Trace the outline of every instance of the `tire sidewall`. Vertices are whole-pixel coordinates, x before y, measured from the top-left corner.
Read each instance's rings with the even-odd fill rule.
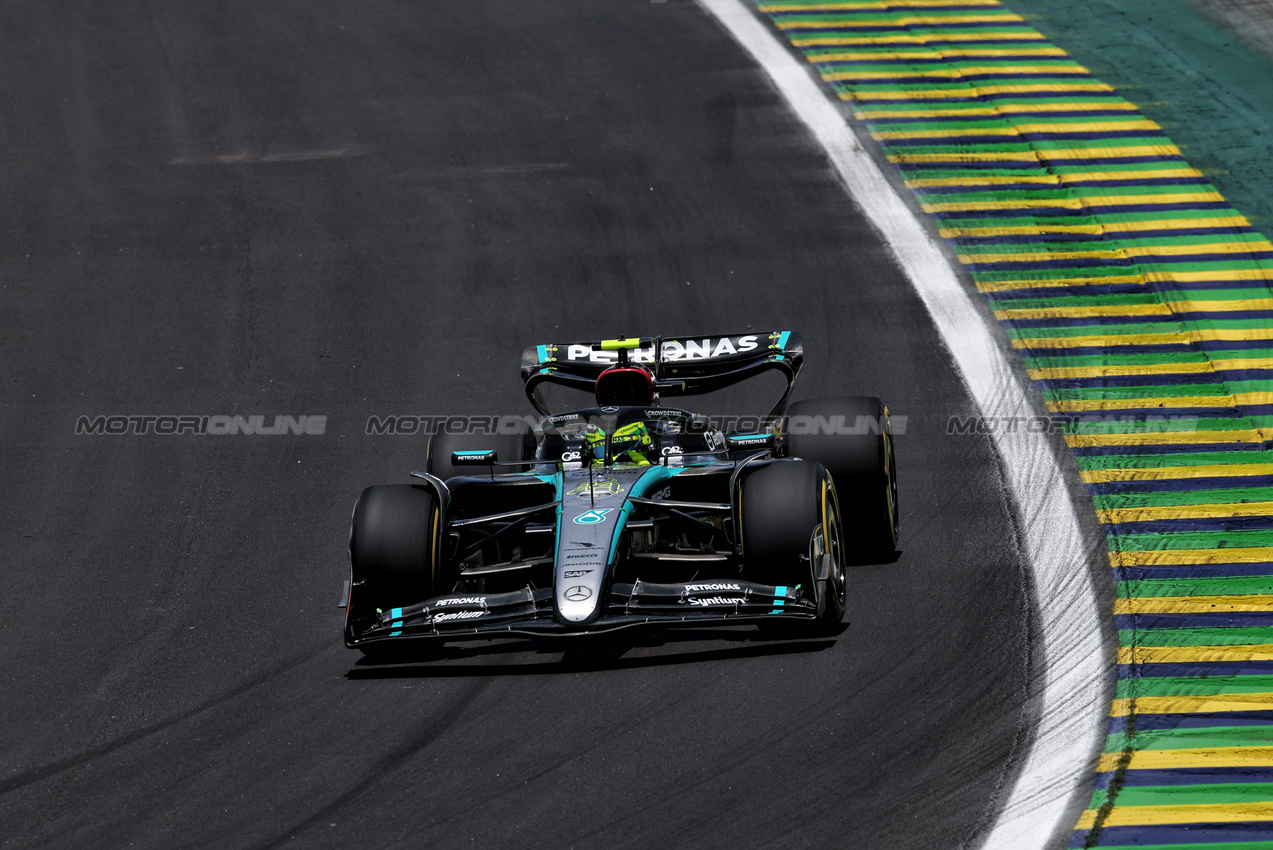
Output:
[[[844,539],[872,558],[886,555],[896,549],[899,528],[897,504],[895,442],[887,408],[878,397],[852,396],[801,401],[789,406],[784,437],[784,453],[788,457],[817,461],[826,467],[834,481],[839,498]],[[827,433],[826,428],[844,426],[846,431]]]
[[[364,490],[356,503],[351,521],[349,548],[351,590],[346,615],[347,641],[359,624],[374,618],[377,609],[408,605],[437,595],[435,564],[437,542],[438,508],[435,497],[428,488],[403,484],[369,487]]]

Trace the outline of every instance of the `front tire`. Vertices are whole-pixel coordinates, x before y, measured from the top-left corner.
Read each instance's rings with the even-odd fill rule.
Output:
[[[384,485],[364,489],[356,504],[351,523],[349,550],[351,569],[351,588],[346,617],[346,644],[352,646],[359,632],[375,621],[378,611],[414,604],[438,594],[435,570],[436,530],[439,521],[437,501],[429,489],[410,485]],[[368,645],[366,655],[377,651]]]
[[[749,578],[762,584],[808,587],[810,597],[819,605],[819,618],[813,627],[819,631],[831,630],[842,621],[846,600],[846,588],[840,515],[833,482],[823,465],[810,461],[776,461],[750,473],[743,483],[741,498],[741,527],[745,568]]]

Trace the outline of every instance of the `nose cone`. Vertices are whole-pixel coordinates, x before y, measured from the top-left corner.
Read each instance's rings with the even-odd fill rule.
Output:
[[[555,591],[556,617],[562,623],[583,624],[596,618],[600,613],[607,564],[615,535],[619,533],[627,494],[641,472],[609,469],[591,474],[586,470],[564,472],[564,491],[556,560]]]
[[[583,623],[594,617],[600,603],[612,537],[617,529],[622,502],[614,499],[608,507],[591,507],[589,501],[566,503],[563,509],[558,546],[555,581],[555,602],[559,620],[568,623]]]
[[[575,584],[564,587],[559,587],[557,595],[557,606],[561,619],[566,622],[577,623],[582,623],[590,619],[596,611],[601,596],[599,587],[595,587],[595,583],[591,582],[587,584]]]

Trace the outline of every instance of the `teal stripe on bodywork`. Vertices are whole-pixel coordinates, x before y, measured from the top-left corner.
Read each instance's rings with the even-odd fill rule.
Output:
[[[607,568],[613,564],[618,543],[622,535],[628,517],[632,509],[630,498],[644,498],[660,485],[665,483],[685,469],[672,469],[666,466],[654,465],[641,476],[632,486],[620,511],[613,534],[607,562]]]

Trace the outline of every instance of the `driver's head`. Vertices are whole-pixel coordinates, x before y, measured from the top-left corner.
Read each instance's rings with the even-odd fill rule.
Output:
[[[611,452],[613,460],[617,462],[629,462],[647,466],[651,463],[650,457],[653,453],[653,441],[648,429],[643,422],[637,421],[616,429],[611,436]],[[604,460],[606,431],[594,425],[589,425],[585,433],[585,441],[591,457],[595,461]]]
[[[649,370],[639,366],[621,366],[604,370],[597,379],[595,386],[595,396],[598,404],[603,406],[648,405],[653,404],[654,394],[654,379]]]

